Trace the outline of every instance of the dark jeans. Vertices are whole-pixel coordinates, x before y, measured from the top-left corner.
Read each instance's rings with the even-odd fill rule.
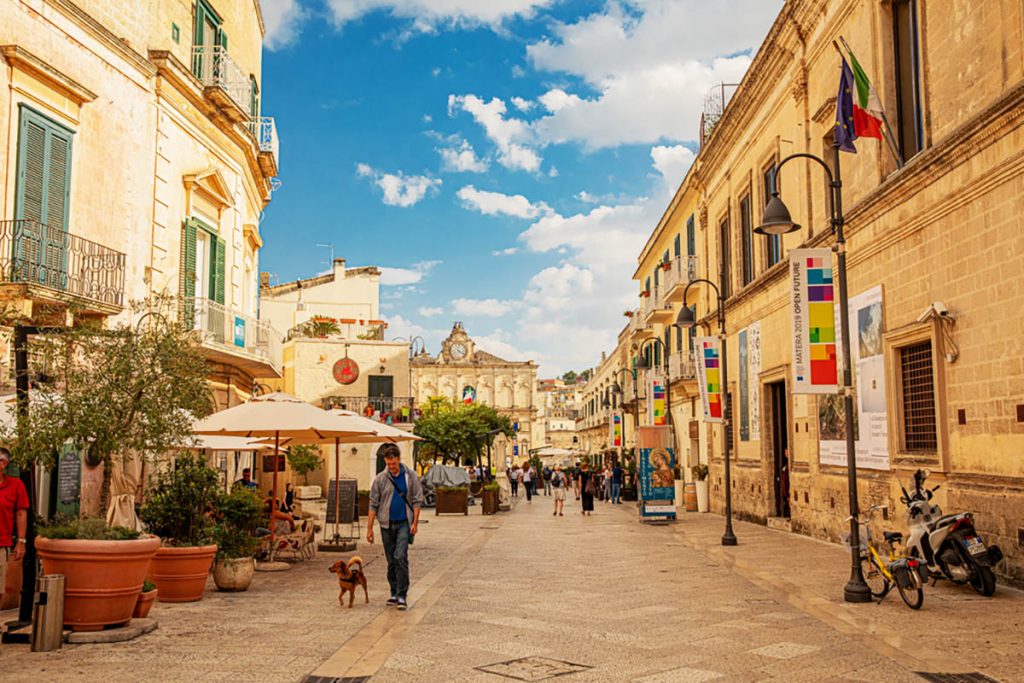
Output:
[[[613,503],[621,503],[621,484],[613,481],[611,485],[611,495]]]
[[[513,497],[517,497],[518,489],[518,481],[514,479],[510,480],[511,486],[511,494]]]
[[[408,520],[392,521],[389,528],[381,528],[381,537],[385,552],[387,563],[387,576],[392,596],[406,598],[409,586],[409,573],[408,552],[410,529],[410,524]]]
[[[535,493],[532,486],[533,482],[524,482],[524,486],[526,494],[527,501],[530,501]]]

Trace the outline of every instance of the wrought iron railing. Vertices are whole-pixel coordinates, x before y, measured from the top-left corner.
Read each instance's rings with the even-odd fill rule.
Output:
[[[664,291],[671,292],[675,287],[680,285],[684,286],[690,282],[698,278],[697,269],[697,255],[683,255],[675,258],[669,262],[669,267],[666,273]]]
[[[0,279],[4,282],[40,286],[75,297],[118,307],[124,307],[125,254],[44,223],[28,220],[0,221]]]
[[[185,320],[202,333],[203,343],[215,345],[233,353],[243,353],[264,359],[277,369],[281,363],[281,336],[270,324],[231,308],[205,298],[190,298],[185,300]]]
[[[322,399],[322,404],[325,409],[340,409],[352,411],[362,415],[384,421],[390,419],[394,422],[409,422],[414,421],[417,412],[413,410],[414,404],[413,399],[409,397],[365,396],[330,396]]]
[[[645,315],[641,314],[641,309],[635,309],[629,320],[629,330],[630,334],[649,329],[650,325],[646,320]]]
[[[221,88],[238,108],[247,113],[251,107],[251,81],[223,47],[219,46],[212,47],[194,46],[192,52],[192,73],[207,87]]]
[[[670,381],[695,379],[696,375],[695,366],[692,357],[690,353],[677,352],[670,355],[669,360],[669,375]]]
[[[720,83],[708,91],[705,96],[703,110],[700,123],[700,143],[702,147],[706,144],[724,113],[726,107],[739,84],[727,83]]]
[[[279,163],[279,142],[274,117],[259,116],[261,117],[254,117],[249,119],[249,129],[256,140],[258,151],[272,154],[276,163]]]

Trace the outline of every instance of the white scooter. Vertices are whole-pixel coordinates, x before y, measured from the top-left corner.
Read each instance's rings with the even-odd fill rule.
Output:
[[[905,544],[911,555],[925,560],[930,576],[934,579],[944,577],[957,584],[969,583],[980,595],[989,596],[995,592],[996,582],[992,567],[1004,557],[997,545],[987,546],[975,529],[972,512],[965,512],[944,516],[939,506],[931,504],[932,494],[941,487],[926,488],[924,484],[929,474],[929,470],[917,470],[914,475],[914,492],[910,493],[900,485],[903,492],[901,500],[908,508],[909,535]]]

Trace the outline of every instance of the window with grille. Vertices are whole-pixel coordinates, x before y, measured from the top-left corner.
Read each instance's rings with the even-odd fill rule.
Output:
[[[741,247],[742,283],[745,287],[754,280],[755,272],[753,253],[753,240],[752,225],[751,202],[749,193],[739,201],[739,207],[740,217]]]
[[[732,292],[731,281],[731,260],[730,237],[730,226],[728,217],[725,217],[720,223],[719,229],[720,241],[720,258],[721,270],[720,274],[721,290],[721,294],[723,298],[729,298]]]
[[[934,388],[932,345],[930,340],[905,347],[900,350],[901,393],[904,447],[907,452],[935,452],[937,448],[936,418]]]

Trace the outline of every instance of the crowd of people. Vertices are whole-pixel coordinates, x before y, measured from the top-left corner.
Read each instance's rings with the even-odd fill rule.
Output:
[[[505,473],[510,485],[511,496],[518,499],[520,490],[530,504],[540,489],[544,496],[552,496],[554,500],[553,516],[564,515],[564,501],[568,490],[572,488],[576,500],[581,501],[581,514],[588,516],[593,513],[595,498],[610,504],[621,504],[622,489],[627,482],[627,472],[617,459],[608,460],[601,471],[592,470],[588,458],[563,471],[562,465],[536,467],[528,460],[519,465],[508,465]]]

